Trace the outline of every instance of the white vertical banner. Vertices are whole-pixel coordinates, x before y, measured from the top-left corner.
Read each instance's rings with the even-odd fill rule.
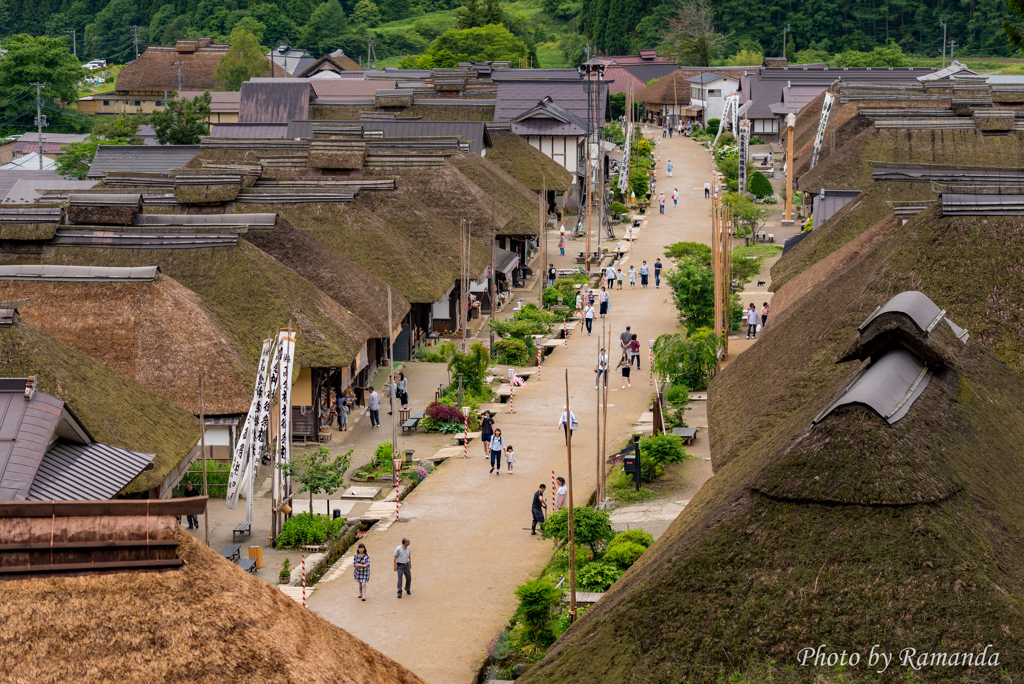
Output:
[[[237,504],[241,484],[246,483],[253,466],[251,456],[251,444],[256,429],[262,393],[264,389],[266,372],[269,366],[272,340],[268,339],[264,341],[260,359],[253,397],[249,410],[243,422],[234,451],[226,495],[226,504],[229,509],[234,510]]]
[[[270,339],[271,352],[268,356],[268,366],[262,377],[263,382],[259,394],[259,401],[254,429],[251,434],[250,445],[250,468],[246,473],[248,479],[247,502],[247,520],[253,520],[252,502],[253,496],[254,481],[257,475],[257,467],[269,438],[269,423],[274,387],[274,380],[279,362],[280,348],[274,339]]]
[[[818,162],[821,147],[828,122],[834,98],[831,93],[826,93],[824,99],[819,121],[819,124],[814,141],[810,168],[814,168]]]
[[[739,133],[737,137],[738,143],[738,189],[741,196],[745,194],[747,189],[747,174],[749,150],[750,128],[749,120],[743,120],[739,125]]]
[[[280,360],[278,381],[279,413],[278,447],[275,468],[280,464],[289,464],[291,459],[291,381],[295,343],[295,331],[279,331]],[[289,483],[284,477],[278,479],[280,490],[277,498],[278,504],[288,495]]]
[[[727,99],[727,104],[731,99],[732,103],[732,107],[730,113],[730,118],[732,126],[732,130],[735,135],[738,130],[738,119],[739,95],[735,94]]]

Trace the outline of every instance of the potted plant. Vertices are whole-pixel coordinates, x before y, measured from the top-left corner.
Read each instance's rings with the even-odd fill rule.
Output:
[[[290,582],[290,578],[291,572],[289,559],[286,558],[283,563],[282,568],[279,574],[279,583],[286,584]]]

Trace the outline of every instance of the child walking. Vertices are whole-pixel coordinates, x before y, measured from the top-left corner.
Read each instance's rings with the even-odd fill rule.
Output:
[[[623,275],[622,270],[623,269],[619,268],[616,275],[617,289],[622,291],[623,287]]]
[[[513,469],[515,461],[515,456],[512,445],[509,445],[506,450],[506,454],[507,472],[509,475],[514,474]]]

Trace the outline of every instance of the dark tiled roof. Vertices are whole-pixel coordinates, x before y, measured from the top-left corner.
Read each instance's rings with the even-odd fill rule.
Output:
[[[100,178],[107,172],[129,172],[166,173],[173,169],[181,168],[200,151],[200,146],[183,145],[133,146],[99,145],[88,174],[88,178]]]
[[[210,138],[270,139],[281,139],[286,138],[289,124],[283,123],[212,123],[210,127]]]
[[[18,181],[23,180],[37,180],[56,181],[62,179],[57,173],[51,170],[23,169],[0,169],[0,195],[6,197]]]
[[[665,76],[679,68],[676,64],[667,63],[665,64],[630,64],[624,65],[624,68],[646,84],[657,78],[661,78]]]
[[[275,80],[257,82],[249,81],[242,84],[239,117],[239,123],[282,123],[297,119],[306,119],[309,115],[309,107],[312,91],[309,80],[286,82]]]
[[[729,78],[735,81],[738,80],[738,76],[725,75],[709,72],[705,72],[686,79],[688,81],[686,82],[704,84],[709,83],[726,78]]]
[[[570,136],[585,135],[590,128],[586,119],[579,117],[554,103],[549,96],[545,98],[530,110],[522,114],[511,123],[511,130],[518,135],[543,135]]]
[[[49,395],[37,392],[29,400],[25,395],[26,378],[12,379],[0,379],[0,501],[16,501],[26,499],[32,484],[60,418],[64,406],[63,402]]]
[[[524,113],[537,107],[537,103],[546,97],[550,97],[554,103],[583,121],[587,121],[588,97],[586,81],[579,78],[578,74],[572,79],[532,80],[522,80],[518,79],[504,80],[504,75],[495,73],[494,80],[499,85],[495,106],[494,121],[512,121]],[[591,82],[595,94],[599,92],[598,99],[600,106],[599,121],[605,120],[608,97],[608,82],[601,83],[599,91],[597,83]]]
[[[138,475],[153,459],[155,455],[135,452],[99,443],[81,444],[60,439],[44,454],[26,500],[56,500],[61,501],[104,500],[111,499]]]
[[[481,154],[484,148],[490,145],[484,122],[470,121],[425,121],[393,120],[379,119],[381,120],[331,121],[303,120],[289,122],[285,137],[289,139],[300,138],[313,138],[314,124],[331,125],[345,125],[362,126],[364,131],[383,130],[385,138],[443,137],[452,136],[460,137],[463,142],[469,142],[471,151]]]

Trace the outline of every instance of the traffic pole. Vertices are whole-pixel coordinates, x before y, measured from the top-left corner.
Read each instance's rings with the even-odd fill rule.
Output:
[[[306,606],[306,585],[305,562],[304,552],[301,556],[302,561],[301,562],[302,588],[302,602],[304,609]]]

